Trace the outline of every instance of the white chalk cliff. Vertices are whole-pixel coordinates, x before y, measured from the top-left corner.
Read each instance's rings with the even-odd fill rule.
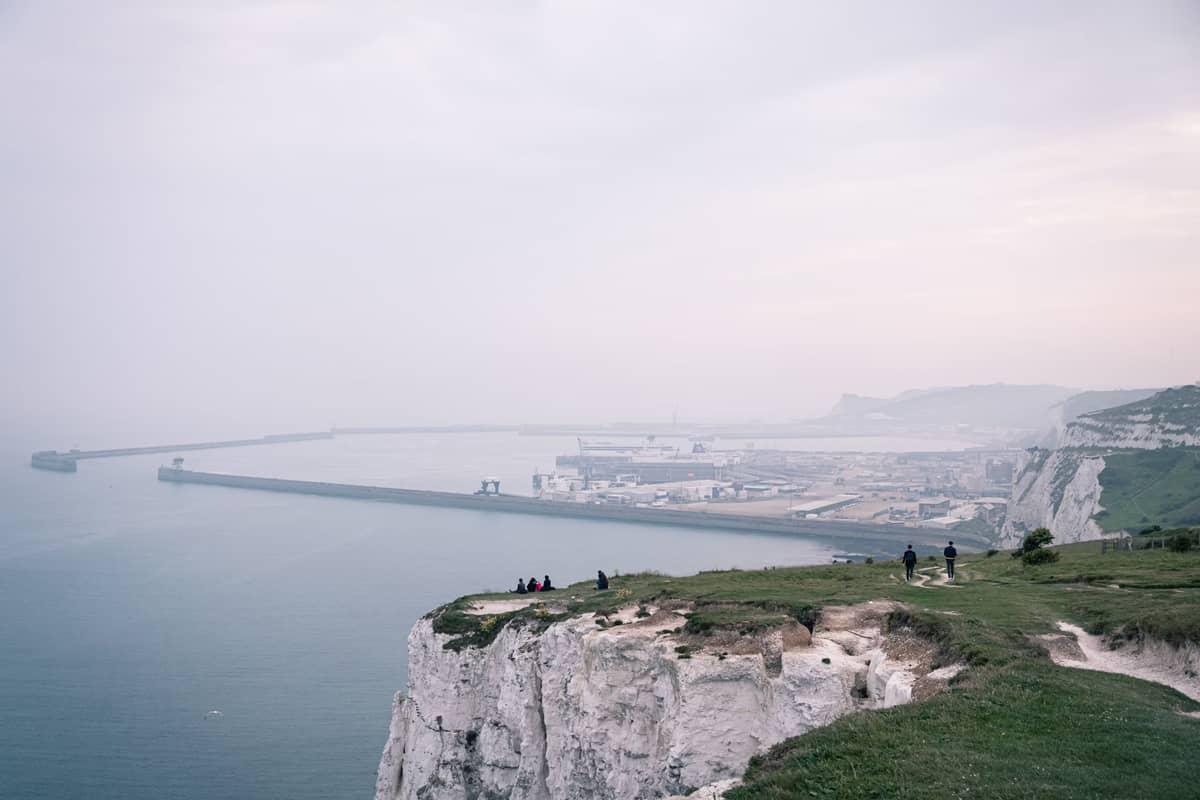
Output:
[[[1101,487],[1099,476],[1105,465],[1104,457],[1071,450],[1054,450],[1024,455],[1018,466],[1018,476],[1014,484],[1001,539],[1001,546],[1013,546],[1019,543],[1026,533],[1038,527],[1048,527],[1054,534],[1056,543],[1061,544],[1101,538],[1103,531],[1093,518],[1100,510]]]
[[[1119,450],[1140,450],[1179,446],[1200,446],[1200,386],[1192,385],[1163,390],[1147,397],[1114,407],[1082,414],[1065,425],[1057,436],[1058,448],[1053,450],[1033,450],[1026,453],[1018,465],[1018,476],[1013,487],[1000,542],[1003,547],[1018,544],[1026,532],[1038,527],[1048,527],[1059,544],[1101,538],[1103,531],[1093,518],[1102,510],[1100,474],[1105,469],[1105,455]]]
[[[620,612],[624,625],[599,628],[592,613],[574,617],[546,626],[509,624],[486,646],[455,651],[444,646],[452,637],[436,633],[431,619],[420,620],[409,635],[409,688],[397,696],[378,774],[376,799],[504,798],[538,800],[663,798],[741,776],[751,756],[788,737],[799,735],[855,710],[907,702],[929,667],[887,656],[888,640],[880,631],[880,618],[892,605],[878,603],[830,612],[812,637],[798,624],[758,636],[756,647],[681,653],[678,629],[686,621],[678,612],[653,609],[651,617],[637,620],[631,607]],[[715,798],[731,784],[723,783],[707,791]]]
[[[1151,449],[1175,446],[1200,446],[1200,386],[1190,385],[1165,390],[1145,399],[1081,415],[1064,427],[1058,447],[1075,448]]]

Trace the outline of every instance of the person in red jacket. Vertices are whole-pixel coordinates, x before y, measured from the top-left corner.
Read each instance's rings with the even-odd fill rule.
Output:
[[[528,591],[531,592],[536,592],[541,590],[541,583],[540,585],[535,577],[531,577],[527,583]]]

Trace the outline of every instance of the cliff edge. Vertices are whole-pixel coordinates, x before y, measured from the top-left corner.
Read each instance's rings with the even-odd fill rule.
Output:
[[[1100,538],[1105,532],[1154,524],[1167,525],[1190,524],[1197,518],[1194,499],[1200,486],[1200,473],[1190,468],[1196,448],[1200,446],[1200,386],[1193,385],[1167,389],[1126,404],[1081,414],[1063,427],[1056,450],[1030,449],[1020,462],[999,544],[1004,547],[1018,543],[1026,532],[1038,527],[1050,528],[1057,542],[1068,543]]]
[[[490,797],[536,800],[583,798],[650,798],[685,794],[714,783],[740,778],[751,757],[774,744],[826,724],[856,709],[889,707],[936,690],[951,674],[931,672],[933,646],[909,636],[883,633],[884,618],[897,604],[883,600],[827,610],[812,633],[801,623],[784,620],[748,634],[732,631],[700,638],[688,634],[688,604],[629,605],[612,612],[578,614],[559,619],[563,610],[547,603],[530,619],[506,621],[512,601],[489,601],[466,607],[464,613],[478,615],[484,632],[500,627],[492,639],[479,647],[436,629],[436,616],[419,621],[409,635],[409,690],[395,698],[388,740],[380,760],[376,800]]]

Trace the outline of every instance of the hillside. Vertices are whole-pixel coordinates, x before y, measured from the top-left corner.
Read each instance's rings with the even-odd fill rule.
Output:
[[[1165,528],[1200,525],[1200,448],[1173,447],[1108,454],[1104,458],[1104,467],[1097,476],[1102,489],[1099,503],[1102,508],[1094,517],[1105,531],[1134,530],[1151,525],[1159,525]]]
[[[1072,396],[1050,410],[1051,427],[1046,436],[1040,442],[1041,446],[1051,448],[1057,446],[1065,428],[1068,424],[1083,415],[1145,399],[1163,390],[1160,389],[1133,389],[1131,390],[1108,390],[1086,391]]]
[[[608,593],[580,583],[518,608],[509,594],[470,596],[430,613],[410,637],[410,689],[398,702],[380,770],[379,799],[489,796],[524,799],[646,797],[688,793],[712,778],[740,774],[744,754],[756,750],[739,786],[707,790],[704,797],[752,798],[998,798],[1194,797],[1194,754],[1200,742],[1200,704],[1171,688],[1118,674],[1059,666],[1059,662],[1138,672],[1147,668],[1200,699],[1200,554],[1152,550],[1102,554],[1095,543],[1058,548],[1060,562],[1028,567],[1004,554],[963,558],[957,585],[945,585],[937,563],[921,562],[920,585],[903,583],[899,563],[701,573],[684,579],[653,574],[614,577]],[[879,643],[861,683],[850,680],[855,641]],[[807,733],[779,740],[780,724],[798,726]],[[873,607],[877,623],[859,614]]]
[[[971,558],[960,570],[969,576],[960,590],[918,593],[914,623],[937,639],[949,659],[964,658],[974,665],[952,689],[920,704],[843,718],[823,729],[777,746],[749,766],[743,786],[725,795],[729,799],[839,797],[910,798],[976,797],[997,798],[1194,797],[1191,765],[1170,763],[1188,749],[1200,746],[1200,721],[1180,713],[1198,707],[1170,689],[1118,675],[1065,669],[1051,662],[1038,635],[1051,629],[1051,620],[1066,619],[1115,643],[1134,641],[1148,649],[1156,639],[1193,647],[1200,639],[1195,615],[1200,609],[1200,555],[1154,551],[1102,554],[1096,544],[1058,548],[1060,563],[1029,568],[1005,556]]]
[[[1200,523],[1200,386],[1193,385],[1164,390],[1119,406],[1085,413],[1063,427],[1058,448],[1051,450],[1032,448],[1021,457],[1000,541],[1011,545],[1025,532],[1040,525],[1053,528],[1062,541],[1081,541],[1100,537],[1105,531],[1134,530],[1153,524],[1168,527]],[[1076,399],[1075,407],[1112,398],[1111,396]]]
[[[941,388],[907,392],[890,399],[881,399],[846,395],[837,404],[827,419],[850,420],[887,420],[897,423],[943,427],[964,426],[979,428],[1042,430],[1049,425],[1051,407],[1066,400],[1078,392],[1064,387],[1045,385],[1019,385],[994,384],[986,385]]]
[[[1090,414],[1145,400],[1164,390],[1160,388],[1149,389],[1113,390],[1086,391],[1072,396],[1061,404],[1061,412],[1064,423],[1068,423],[1085,414]]]
[[[1189,385],[1164,390],[1146,398],[1122,405],[1081,415],[1066,426],[1059,444],[1062,447],[1085,447],[1153,449],[1160,447],[1181,445],[1200,446],[1200,385]]]

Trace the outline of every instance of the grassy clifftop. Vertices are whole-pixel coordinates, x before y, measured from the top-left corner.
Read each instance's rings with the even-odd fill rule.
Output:
[[[1110,531],[1136,529],[1152,524],[1168,527],[1200,525],[1200,447],[1173,447],[1148,450],[1118,452],[1105,455],[1105,468],[1099,475],[1102,491],[1100,503],[1103,508],[1094,518],[1104,529]]]
[[[1132,421],[1141,421],[1157,426],[1170,426],[1188,430],[1200,429],[1200,385],[1187,385],[1163,390],[1149,397],[1122,405],[1088,413],[1080,417],[1080,423],[1101,425],[1126,424]]]
[[[1072,621],[1094,633],[1135,640],[1144,637],[1180,642],[1200,642],[1200,555],[1141,551],[1101,554],[1098,542],[1060,547],[1060,562],[1030,568],[1003,555],[968,559],[960,570],[966,579],[960,589],[908,596],[917,618],[933,618],[950,646],[975,655],[975,665],[954,688],[924,703],[851,716],[809,734],[780,744],[751,764],[743,786],[726,796],[731,800],[758,798],[1031,798],[1195,798],[1194,754],[1200,745],[1200,721],[1182,714],[1200,706],[1171,689],[1124,676],[1056,667],[1029,635],[1046,632],[1056,620]]]
[[[685,579],[646,574],[613,577],[611,592],[596,593],[583,583],[559,591],[554,597],[571,614],[589,611],[607,612],[632,603],[683,600],[696,604],[686,627],[696,637],[725,628],[747,630],[813,618],[823,607],[883,598],[901,601],[908,609],[892,620],[936,640],[946,659],[972,664],[947,691],[923,703],[852,715],[804,736],[784,742],[750,764],[745,784],[728,795],[731,800],[758,798],[937,798],[946,797],[1179,798],[1196,796],[1195,754],[1200,747],[1200,720],[1180,713],[1200,710],[1200,705],[1168,688],[1122,676],[1056,667],[1032,636],[1053,632],[1059,620],[1123,639],[1153,638],[1178,643],[1200,643],[1200,554],[1144,551],[1101,554],[1098,542],[1062,547],[1059,562],[1029,567],[1002,554],[963,559],[958,587],[920,588],[904,584],[898,563],[702,573]],[[483,643],[505,624],[544,624],[551,616],[534,608],[485,620],[461,613],[466,602],[513,595],[489,595],[463,599],[435,612],[435,626],[460,638],[460,647]],[[691,658],[717,657],[693,650]]]

